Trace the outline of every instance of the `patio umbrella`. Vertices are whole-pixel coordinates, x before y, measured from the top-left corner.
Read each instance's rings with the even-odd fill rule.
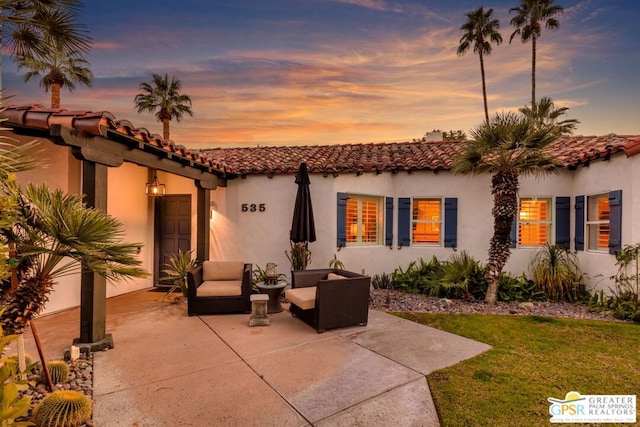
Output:
[[[298,185],[297,194],[295,203],[291,230],[290,231],[290,240],[295,243],[308,242],[312,242],[316,240],[315,228],[311,198],[309,187],[310,181],[306,163],[301,163],[300,167],[296,175],[295,181]]]

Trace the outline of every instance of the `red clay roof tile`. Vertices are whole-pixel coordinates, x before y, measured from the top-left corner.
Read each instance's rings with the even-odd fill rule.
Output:
[[[109,112],[73,111],[47,109],[40,105],[9,105],[0,114],[0,119],[7,119],[3,124],[45,130],[53,124],[62,124],[95,135],[108,137],[107,130],[138,140],[213,168],[226,174],[240,175],[253,174],[295,173],[302,162],[307,163],[310,173],[362,173],[367,172],[427,170],[447,170],[452,167],[453,159],[466,142],[434,141],[425,142],[420,141],[392,143],[344,144],[338,145],[230,148],[219,148],[203,150],[189,149],[170,140],[164,140],[160,134],[153,134],[144,128],[136,128],[129,120],[117,119]],[[552,145],[551,150],[557,153],[564,166],[570,168],[601,158],[607,159],[612,154],[623,152],[629,157],[640,153],[640,136],[621,136],[610,134],[603,136],[563,136]]]

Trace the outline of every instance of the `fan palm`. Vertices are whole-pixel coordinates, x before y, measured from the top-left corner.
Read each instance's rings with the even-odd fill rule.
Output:
[[[84,206],[81,195],[68,195],[59,190],[49,190],[46,185],[38,186],[30,184],[23,190],[16,183],[2,182],[2,197],[10,197],[17,201],[19,220],[10,228],[0,230],[1,235],[9,242],[15,242],[17,256],[18,288],[14,290],[4,281],[0,290],[0,302],[6,309],[0,317],[0,321],[13,332],[20,332],[33,317],[41,311],[56,280],[64,276],[79,273],[84,268],[103,275],[110,280],[124,279],[132,277],[144,277],[149,274],[140,267],[140,262],[135,256],[140,244],[122,242],[123,229],[119,221],[103,212]]]
[[[65,55],[78,52],[85,53],[89,51],[91,40],[87,33],[85,26],[76,22],[78,14],[82,7],[82,2],[77,0],[0,0],[0,22],[3,27],[2,36],[2,42],[6,42],[14,55],[36,57],[46,55],[53,41]]]
[[[547,29],[558,29],[560,24],[556,16],[564,12],[563,6],[555,5],[553,0],[521,0],[520,6],[510,9],[510,13],[514,12],[517,14],[510,20],[511,24],[515,29],[510,38],[510,44],[515,36],[520,36],[522,43],[527,43],[530,39],[532,43],[531,94],[531,102],[532,110],[536,111],[535,82],[537,43],[537,39],[541,36],[543,24]]]
[[[559,120],[561,115],[562,116],[568,113],[569,107],[556,107],[550,97],[542,97],[535,110],[528,106],[520,108],[519,111],[526,116],[534,121],[537,125],[541,126],[546,124],[555,125],[558,127],[561,134],[573,134],[577,126],[580,122],[575,119],[571,119]]]
[[[463,32],[457,51],[457,55],[464,55],[472,46],[473,52],[479,54],[481,74],[485,116],[486,123],[489,121],[486,90],[486,85],[484,65],[484,55],[489,55],[492,50],[492,43],[499,45],[502,41],[502,35],[498,32],[499,26],[499,20],[492,19],[493,9],[489,8],[486,12],[483,7],[479,8],[466,14],[467,18],[467,22],[460,27]]]
[[[502,270],[510,255],[510,233],[514,219],[518,212],[519,176],[536,175],[537,176],[556,172],[561,163],[550,153],[544,149],[559,136],[558,128],[553,125],[536,126],[534,122],[522,115],[513,113],[495,115],[490,122],[482,124],[471,132],[474,141],[465,146],[454,160],[453,172],[468,174],[492,173],[491,193],[494,199],[492,213],[494,220],[494,230],[489,249],[488,259],[485,270],[488,287],[485,301],[492,304],[496,303],[499,281]]]
[[[181,82],[173,77],[170,83],[167,75],[161,76],[154,73],[152,83],[142,82],[139,87],[142,92],[134,97],[134,103],[139,113],[147,111],[152,113],[155,112],[157,120],[163,124],[163,138],[168,141],[170,134],[170,121],[175,118],[177,122],[180,122],[184,114],[194,115],[191,109],[191,100],[189,96],[180,93],[181,86]]]
[[[74,90],[76,82],[91,87],[93,77],[92,73],[88,67],[89,63],[77,52],[70,54],[66,54],[60,49],[56,45],[52,45],[50,51],[46,54],[42,56],[30,56],[20,55],[15,58],[18,66],[18,70],[25,68],[30,69],[24,76],[25,83],[36,77],[40,77],[40,86],[44,88],[46,92],[51,91],[51,108],[59,109],[61,105],[61,98],[60,93],[62,87],[66,87],[70,92]]]

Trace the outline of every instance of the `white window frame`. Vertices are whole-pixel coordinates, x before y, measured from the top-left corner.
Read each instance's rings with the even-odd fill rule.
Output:
[[[598,238],[597,237],[597,229],[603,225],[608,225],[610,228],[610,209],[609,212],[609,219],[605,220],[595,219],[591,219],[593,214],[597,215],[597,209],[598,199],[605,198],[609,204],[609,193],[605,192],[586,196],[585,230],[585,249],[589,252],[609,254],[608,244],[603,248],[598,248],[597,245]],[[592,230],[595,229],[596,243],[595,248],[592,247],[593,240],[592,237]],[[611,232],[609,227],[609,237]],[[592,211],[595,207],[595,212]]]
[[[555,217],[555,197],[549,197],[531,196],[529,197],[520,197],[518,201],[518,215],[516,231],[516,240],[518,248],[538,248],[545,245],[523,245],[520,243],[521,239],[521,235],[520,228],[523,223],[531,224],[548,224],[548,229],[547,240],[546,244],[554,241],[554,226],[556,218]],[[521,204],[522,200],[529,201],[546,200],[549,202],[548,207],[549,210],[548,215],[549,220],[522,220]]]
[[[348,218],[346,225],[346,240],[345,244],[348,246],[379,246],[384,244],[385,223],[384,222],[384,197],[382,196],[347,193],[347,216],[348,214],[348,207],[349,201],[356,200],[357,202],[357,223],[348,223]],[[376,200],[376,240],[372,242],[367,242],[363,241],[363,200]],[[351,242],[349,239],[351,232],[350,227],[355,226],[356,230],[356,240]]]

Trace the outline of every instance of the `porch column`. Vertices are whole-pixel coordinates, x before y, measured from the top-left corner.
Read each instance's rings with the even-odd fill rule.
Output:
[[[197,205],[196,209],[197,213],[197,233],[196,237],[197,241],[196,259],[200,261],[204,261],[209,259],[210,235],[210,229],[211,209],[210,202],[211,198],[209,189],[203,188],[196,180],[197,192]]]
[[[83,267],[81,277],[80,334],[79,338],[74,339],[73,344],[91,351],[98,351],[107,348],[113,348],[113,339],[111,334],[106,334],[106,280],[104,276],[93,272]],[[105,213],[107,209],[107,176],[108,166],[90,161],[84,160],[82,166],[82,190],[85,195],[84,201],[89,206]]]

